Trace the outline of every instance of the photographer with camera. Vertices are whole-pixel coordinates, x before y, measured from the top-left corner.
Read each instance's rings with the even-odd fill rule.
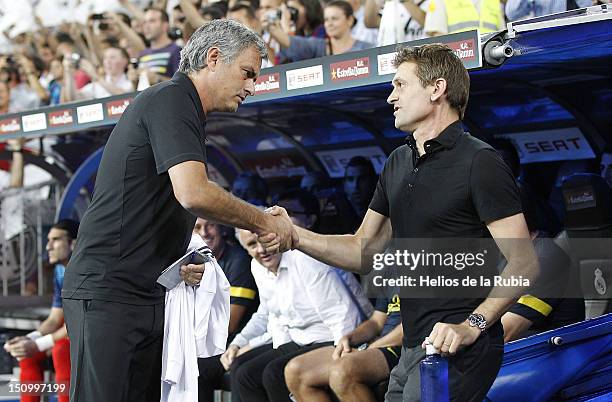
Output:
[[[319,0],[288,0],[286,4],[291,17],[291,21],[295,24],[295,34],[306,37],[311,36],[321,38],[325,38],[326,34],[323,22],[323,9]]]
[[[97,98],[101,98],[133,91],[133,85],[128,79],[126,74],[129,57],[125,49],[111,46],[104,50],[103,59],[103,68],[104,74],[102,78],[94,66],[89,60],[76,57],[72,55],[65,56],[63,61],[64,71],[64,86],[62,89],[62,98],[63,102],[67,102],[78,100]],[[74,83],[74,76],[75,70],[79,68],[90,76],[91,82],[79,90],[76,90]]]
[[[375,46],[370,43],[359,41],[352,36],[351,30],[356,22],[351,4],[343,0],[333,0],[324,7],[324,24],[328,37],[325,39],[313,37],[306,37],[297,35],[292,36],[282,29],[279,20],[266,19],[264,27],[281,46],[280,56],[283,61],[296,61],[366,49]]]

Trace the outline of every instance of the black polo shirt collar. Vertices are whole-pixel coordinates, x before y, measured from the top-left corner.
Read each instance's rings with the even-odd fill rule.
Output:
[[[183,72],[178,71],[172,76],[172,81],[175,82],[190,95],[196,105],[199,119],[202,121],[202,124],[205,124],[206,120],[206,114],[203,108],[202,103],[196,88],[190,78]]]
[[[438,136],[425,142],[424,147],[427,154],[442,149],[452,149],[455,145],[459,137],[464,134],[463,127],[460,120],[457,120],[444,129]],[[405,137],[406,143],[413,151],[418,156],[416,141],[412,133]]]

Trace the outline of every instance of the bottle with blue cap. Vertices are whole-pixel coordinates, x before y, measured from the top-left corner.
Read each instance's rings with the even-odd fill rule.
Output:
[[[448,372],[448,363],[446,359],[440,355],[440,353],[426,338],[426,357],[420,363],[421,393],[421,402],[449,402]]]

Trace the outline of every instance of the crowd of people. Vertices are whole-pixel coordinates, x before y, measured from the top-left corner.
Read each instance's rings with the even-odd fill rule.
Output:
[[[222,0],[217,2],[197,0],[155,0],[150,2],[122,0],[108,3],[108,12],[88,14],[85,22],[63,22],[50,26],[37,17],[35,26],[24,32],[18,20],[9,11],[0,18],[0,27],[4,41],[0,41],[0,114],[31,110],[42,106],[109,96],[144,89],[159,82],[170,79],[178,67],[181,48],[199,26],[213,19],[229,18],[239,21],[263,37],[268,49],[268,59],[263,61],[263,67],[310,58],[342,53],[477,28],[484,33],[503,29],[506,22],[598,4],[601,0],[549,1],[513,0],[364,0]],[[74,12],[66,4],[58,2],[57,7],[65,7],[61,12],[67,21]]]

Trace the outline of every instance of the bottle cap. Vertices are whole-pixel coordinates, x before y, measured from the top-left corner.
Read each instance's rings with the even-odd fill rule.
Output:
[[[440,352],[435,348],[433,344],[432,345],[426,337],[425,341],[426,349],[426,355],[440,354]]]

